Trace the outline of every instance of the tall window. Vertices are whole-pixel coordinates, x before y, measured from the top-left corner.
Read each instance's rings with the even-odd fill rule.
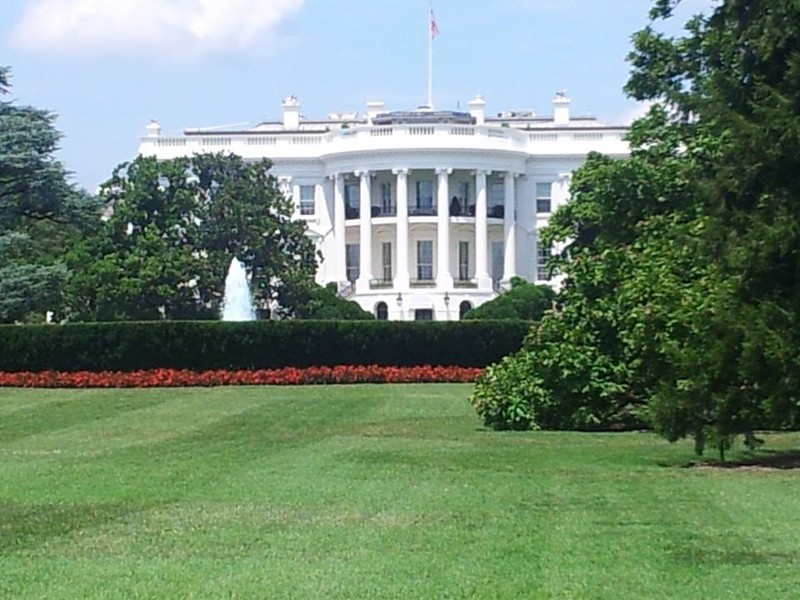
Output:
[[[458,211],[460,215],[467,216],[474,216],[474,201],[470,192],[470,181],[459,181],[457,184],[457,194],[456,198],[458,205]]]
[[[551,213],[552,209],[551,196],[551,192],[552,184],[548,182],[549,183],[536,183],[536,210],[537,214],[546,214]]]
[[[538,245],[537,250],[537,280],[542,281],[547,281],[551,279],[547,266],[552,254],[551,248],[546,246]]]
[[[356,179],[346,181],[344,189],[345,209],[346,219],[354,219],[359,218],[360,196],[360,185]]]
[[[382,242],[382,279],[384,282],[388,282],[392,280],[392,244],[389,242]]]
[[[346,273],[348,281],[354,282],[358,279],[360,272],[360,244],[346,244]]]
[[[315,215],[315,186],[311,185],[300,185],[300,215]]]
[[[488,216],[495,218],[503,218],[504,214],[504,182],[501,180],[490,180],[488,186]]]
[[[416,214],[425,215],[435,214],[433,200],[433,180],[421,180],[416,182],[416,204],[415,208]]]
[[[419,240],[417,243],[417,279],[423,281],[428,281],[433,279],[433,242],[430,240]]]
[[[495,284],[499,283],[503,279],[504,263],[504,242],[491,242],[491,257],[492,279]]]
[[[458,279],[461,281],[467,281],[470,279],[469,256],[469,241],[459,241],[458,248]]]
[[[392,184],[389,182],[382,182],[380,185],[380,197],[381,201],[380,210],[380,214],[386,216],[393,216],[395,213],[395,205],[392,194]]]

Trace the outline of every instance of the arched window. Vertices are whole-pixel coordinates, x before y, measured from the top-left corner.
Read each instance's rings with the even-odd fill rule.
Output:
[[[472,309],[472,304],[468,301],[465,300],[460,303],[459,308],[459,319],[463,319],[466,313]]]
[[[379,302],[375,308],[375,314],[377,320],[388,320],[388,305],[384,302]]]

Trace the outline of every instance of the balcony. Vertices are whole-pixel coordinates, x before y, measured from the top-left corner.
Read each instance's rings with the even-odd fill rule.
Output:
[[[453,283],[454,288],[469,289],[473,289],[479,287],[476,281],[472,279],[455,279]]]
[[[496,205],[487,207],[487,217],[489,218],[504,219],[504,205]]]
[[[424,278],[422,279],[410,279],[410,288],[432,288],[436,286],[436,281],[433,279]]]
[[[397,214],[397,210],[396,205],[384,205],[380,206],[373,205],[371,208],[371,215],[373,218],[386,217],[395,217]]]
[[[437,210],[436,206],[432,205],[412,205],[408,207],[409,216],[437,216]]]
[[[370,282],[370,289],[385,289],[393,287],[393,283],[392,279],[371,279]]]

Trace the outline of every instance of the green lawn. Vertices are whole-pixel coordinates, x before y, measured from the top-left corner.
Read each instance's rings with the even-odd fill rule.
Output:
[[[690,443],[671,446],[651,434],[495,433],[483,430],[467,401],[471,386],[442,384],[149,390],[0,390],[0,598],[120,598],[438,599],[447,598],[797,598],[800,593],[800,470],[683,468],[693,458]],[[768,449],[800,448],[800,435],[769,436]]]

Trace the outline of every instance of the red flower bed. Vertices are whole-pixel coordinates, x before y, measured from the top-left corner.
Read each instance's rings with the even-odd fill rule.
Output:
[[[243,370],[232,371],[220,370],[199,372],[173,369],[161,369],[126,372],[113,371],[93,372],[60,372],[56,371],[34,372],[0,372],[0,387],[81,388],[125,388],[254,385],[286,385],[364,383],[415,383],[474,382],[483,369],[477,368],[428,366],[405,367],[351,366],[292,368],[247,371]]]

